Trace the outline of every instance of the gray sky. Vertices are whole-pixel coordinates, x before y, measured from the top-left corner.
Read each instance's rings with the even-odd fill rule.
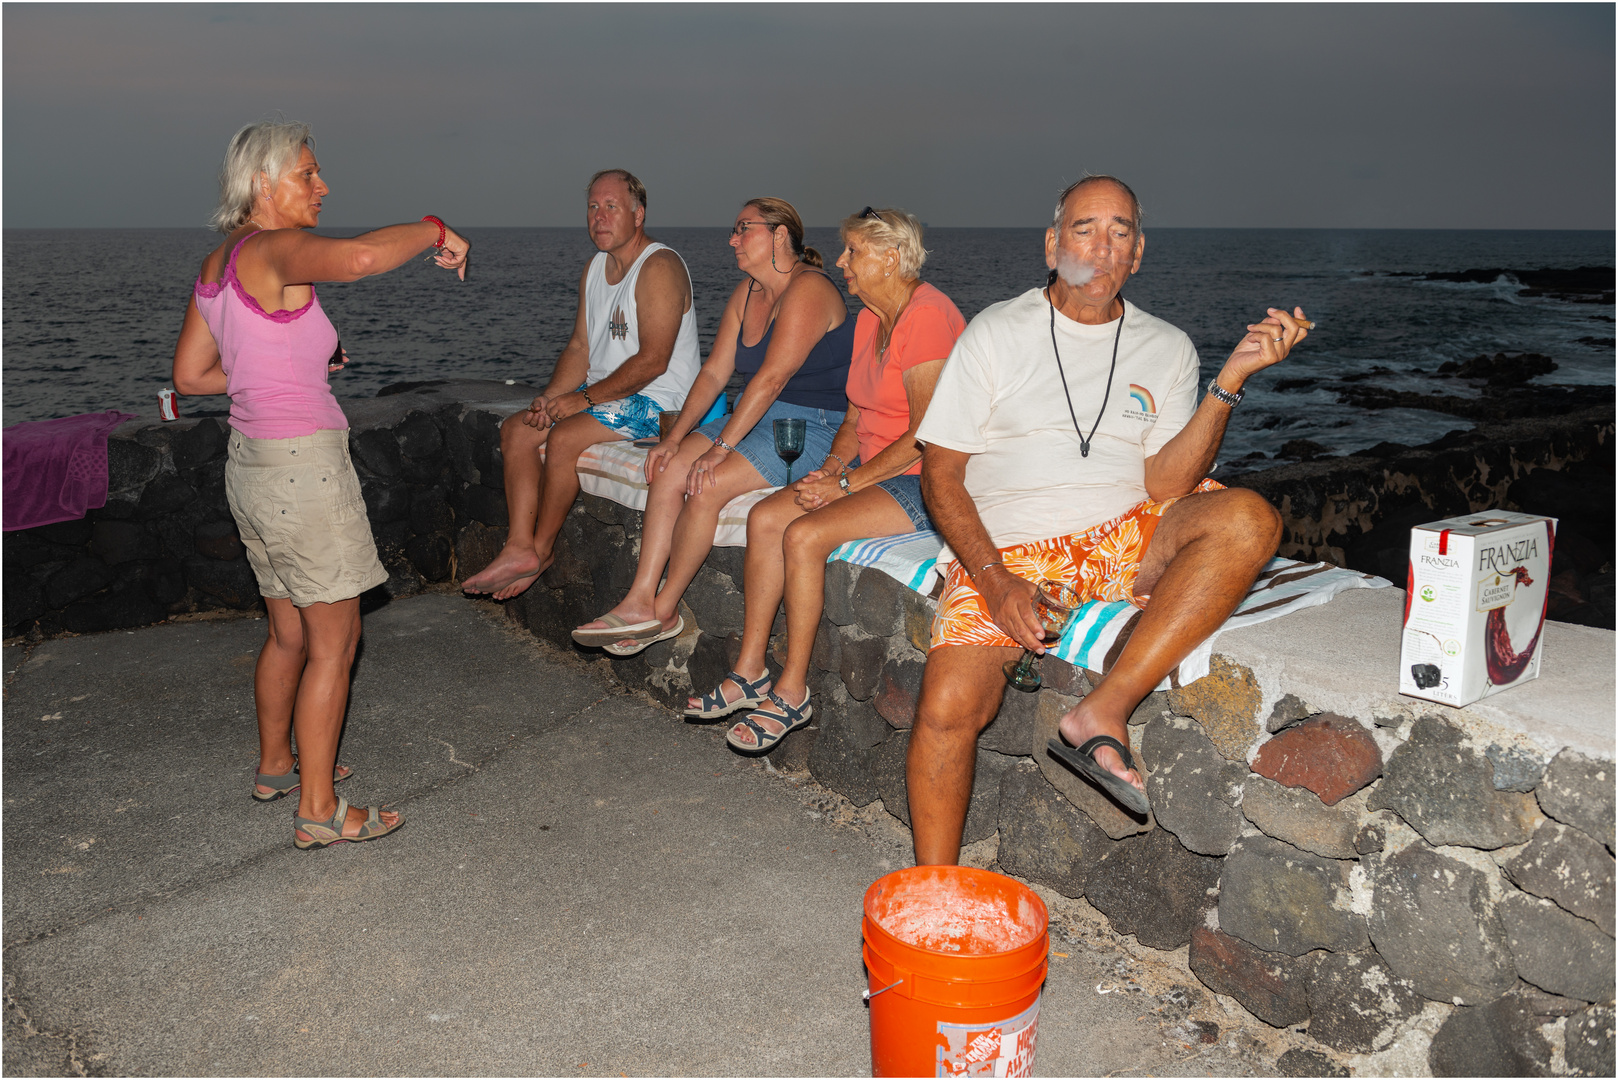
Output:
[[[935,226],[1042,226],[1057,188],[1087,171],[1117,173],[1136,187],[1151,227],[1614,228],[1614,6],[1588,5],[718,5],[73,5],[4,4],[4,225],[9,226],[170,226],[202,223],[213,204],[222,150],[237,127],[278,111],[314,125],[329,196],[324,225],[377,224],[437,213],[456,225],[578,225],[584,180],[598,167],[627,166],[648,184],[651,225],[725,225],[745,198],[768,193],[793,200],[810,225],[829,225],[866,204],[905,206]]]

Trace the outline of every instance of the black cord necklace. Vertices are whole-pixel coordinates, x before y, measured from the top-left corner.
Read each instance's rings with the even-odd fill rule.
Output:
[[[1048,285],[1045,292],[1050,310],[1050,331],[1052,343],[1072,421],[1080,439],[1081,457],[1087,458],[1093,438],[1104,415],[1116,366],[1117,355],[1124,321],[1123,298],[1119,295],[1121,309],[1103,401],[1089,436],[1085,436],[1078,422],[1067,384],[1055,333],[1055,312]]]

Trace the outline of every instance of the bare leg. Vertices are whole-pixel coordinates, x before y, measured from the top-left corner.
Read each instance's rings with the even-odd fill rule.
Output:
[[[686,479],[692,463],[712,446],[711,442],[702,435],[690,435],[682,443],[679,450],[663,471],[650,479],[647,504],[641,532],[641,548],[635,576],[625,598],[609,612],[632,624],[653,619],[656,595],[668,558],[676,525],[685,502]],[[605,629],[608,624],[596,619],[580,629]]]
[[[297,689],[292,722],[299,746],[301,788],[298,815],[322,822],[330,819],[338,807],[332,781],[338,741],[348,698],[350,672],[361,629],[358,597],[332,603],[315,603],[299,610],[306,644],[307,660]],[[364,809],[350,807],[343,832],[355,836],[368,819]],[[385,823],[392,824],[399,816],[391,811],[380,815]]]
[[[1261,496],[1243,488],[1188,495],[1166,510],[1149,544],[1135,586],[1135,595],[1152,597],[1118,661],[1096,687],[1060,720],[1062,738],[1076,747],[1096,735],[1108,735],[1128,746],[1127,719],[1134,709],[1190,651],[1229,618],[1277,547],[1281,532],[1280,517]],[[1116,751],[1099,747],[1094,754],[1097,763],[1144,791],[1143,777],[1125,767]]]
[[[267,639],[256,664],[254,690],[260,745],[259,773],[280,777],[292,771],[294,760],[291,745],[293,706],[307,657],[301,619],[290,599],[266,598],[268,630]],[[273,790],[259,785],[258,791],[268,796]]]
[[[839,545],[852,539],[903,534],[915,531],[908,516],[888,492],[870,487],[808,514],[800,513],[784,528],[781,543],[782,569],[777,571],[777,588],[784,592],[787,623],[787,656],[773,688],[789,705],[799,708],[808,697],[807,677],[817,630],[823,610],[826,559]],[[749,559],[746,577],[748,596],[748,618],[752,619],[754,576],[752,559],[753,521],[778,496],[772,496],[753,510],[749,520]],[[773,703],[765,702],[751,719],[773,735],[785,729],[785,717],[773,722],[767,717],[780,715]],[[744,724],[734,725],[730,732],[734,741],[754,745],[756,735]],[[743,658],[748,643],[744,635]],[[748,674],[747,669],[738,667],[739,673]]]
[[[657,595],[653,615],[667,628],[674,626],[679,600],[712,549],[720,511],[726,503],[742,494],[768,486],[756,469],[742,454],[731,454],[714,469],[712,482],[701,493],[687,498],[674,529],[664,583]]]
[[[501,429],[503,476],[509,522],[507,539],[502,549],[488,566],[462,583],[463,591],[470,593],[497,593],[522,580],[533,581],[544,568],[535,549],[535,529],[544,475],[540,454],[552,429],[534,429],[521,421],[528,413],[523,411],[506,418]]]
[[[945,646],[930,651],[907,754],[906,771],[916,861],[917,865],[952,865],[958,862],[961,839],[972,788],[978,735],[995,717],[1007,686],[1001,668],[1005,661],[1020,654],[1017,648],[974,646]]]
[[[806,513],[794,503],[795,493],[789,488],[784,488],[763,499],[749,512],[745,556],[745,600],[743,636],[735,671],[755,681],[767,672],[767,655],[770,632],[783,595],[782,537],[787,525]],[[727,701],[739,700],[741,689],[727,680],[720,687]],[[699,699],[693,697],[689,703],[692,708],[700,707]],[[736,693],[725,692],[727,687],[735,688]]]
[[[495,600],[509,599],[525,591],[554,560],[553,550],[555,539],[580,490],[577,465],[580,455],[590,446],[605,442],[622,441],[622,437],[586,413],[578,413],[553,425],[545,442],[546,450],[542,480],[538,489],[538,508],[531,535],[531,545],[536,569],[533,574],[519,577],[493,593]]]

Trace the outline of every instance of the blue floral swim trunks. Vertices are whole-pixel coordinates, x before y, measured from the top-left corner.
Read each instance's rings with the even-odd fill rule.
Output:
[[[596,405],[587,409],[586,413],[604,426],[630,440],[655,437],[660,433],[658,416],[663,410],[659,404],[644,395],[638,394],[629,397]],[[577,390],[581,392],[587,389],[588,384],[580,384]]]

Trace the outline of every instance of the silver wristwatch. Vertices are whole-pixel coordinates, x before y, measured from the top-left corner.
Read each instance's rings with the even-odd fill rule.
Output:
[[[1217,377],[1209,382],[1208,391],[1215,399],[1229,407],[1234,408],[1241,403],[1245,396],[1245,390],[1240,390],[1233,394],[1223,389],[1217,382]]]

